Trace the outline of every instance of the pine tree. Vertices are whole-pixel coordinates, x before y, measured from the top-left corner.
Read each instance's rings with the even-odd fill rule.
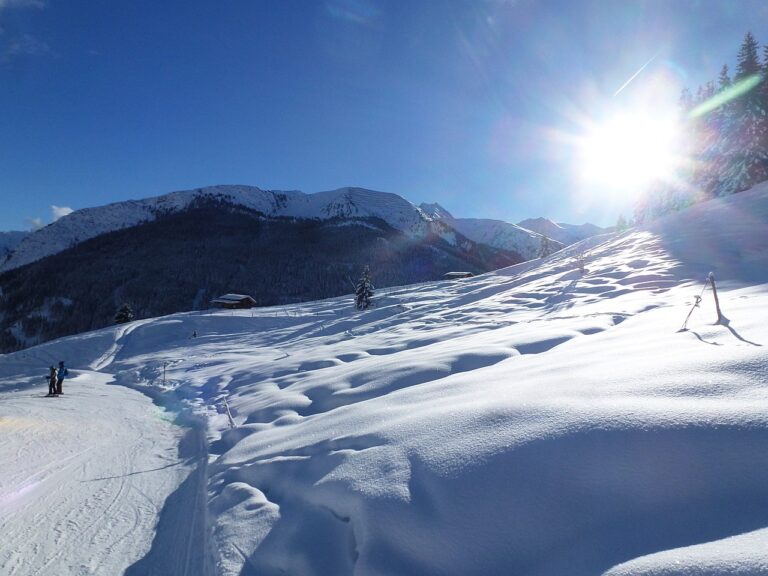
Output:
[[[554,250],[549,238],[542,234],[540,241],[540,245],[538,253],[538,258],[544,258],[548,256],[554,252]]]
[[[759,103],[762,110],[764,112],[768,111],[768,45],[763,46],[763,63],[761,68],[762,78],[763,80],[759,86]],[[763,148],[768,151],[768,127],[763,132]],[[768,123],[768,118],[763,117],[763,121]]]
[[[684,87],[682,90],[678,103],[681,110],[683,114],[688,114],[694,106],[693,96],[688,88]]]
[[[129,322],[134,319],[134,314],[130,306],[125,302],[118,310],[115,315],[114,320],[115,324],[121,324]]]
[[[737,71],[733,81],[737,82],[748,77],[761,72],[761,67],[758,58],[758,44],[751,32],[747,32],[741,47],[737,56]]]
[[[737,69],[734,79],[734,84],[757,75],[761,75],[763,70],[758,57],[758,44],[751,32],[747,32],[743,41],[737,57]],[[758,88],[753,88],[741,96],[736,102],[737,113],[739,118],[748,122],[754,114],[756,110],[761,107],[761,94],[762,90]],[[747,129],[751,128],[747,125]]]
[[[768,74],[768,44],[763,47],[763,63],[762,70],[764,78],[766,78],[766,74]],[[768,82],[764,82],[764,84],[767,84]]]
[[[763,88],[759,84],[741,96],[734,103],[734,121],[728,144],[728,165],[721,177],[721,185],[717,191],[718,195],[723,195],[738,192],[746,189],[768,177],[768,149],[766,145],[768,138],[768,123],[766,117],[766,105]],[[758,43],[749,31],[745,37],[737,57],[737,71],[733,82],[745,81],[750,78],[761,75],[762,69],[758,57]]]
[[[374,293],[373,291],[374,287],[371,281],[369,268],[367,265],[362,275],[355,288],[355,299],[357,310],[364,310],[369,307]]]
[[[716,93],[715,83],[710,80],[705,84],[704,91],[704,95],[705,101],[710,100]]]
[[[713,111],[714,120],[714,124],[718,132],[718,137],[721,138],[727,137],[732,129],[733,113],[733,102],[725,102]],[[718,93],[722,93],[732,87],[732,82],[729,73],[729,69],[726,63],[721,69],[718,79]]]
[[[730,87],[732,84],[729,74],[729,70],[727,64],[724,64],[721,69],[718,79],[718,88],[720,92]]]
[[[697,106],[701,104],[705,101],[705,96],[704,89],[700,84],[697,89],[695,100],[695,105]]]
[[[679,102],[682,114],[687,118],[686,126],[688,149],[685,155],[691,159],[687,175],[683,176],[680,184],[646,192],[635,208],[635,221],[639,222],[653,218],[669,210],[685,207],[691,203],[717,195],[722,196],[748,189],[757,183],[768,179],[768,46],[763,46],[763,63],[758,57],[760,47],[752,34],[747,32],[738,53],[735,75],[731,78],[728,65],[722,65],[716,84],[710,81],[699,87],[695,99],[687,89],[682,92]],[[714,98],[737,86],[739,94],[729,93],[719,102]],[[713,109],[709,106],[696,107],[708,101],[719,106]]]
[[[701,132],[698,136],[700,144],[700,149],[698,154],[699,164],[694,182],[695,188],[701,191],[703,197],[707,198],[717,195],[722,188],[725,175],[732,163],[734,120],[734,103],[729,101],[723,103],[717,108],[708,113]],[[716,93],[721,94],[732,86],[728,65],[724,64],[719,73]]]

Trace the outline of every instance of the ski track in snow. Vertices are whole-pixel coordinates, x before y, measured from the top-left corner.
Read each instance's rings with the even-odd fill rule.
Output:
[[[14,464],[0,472],[0,574],[323,575],[435,575],[504,574],[552,576],[768,573],[768,333],[762,312],[768,304],[768,184],[746,193],[702,205],[641,230],[589,239],[546,258],[469,279],[378,290],[373,309],[358,314],[346,298],[249,311],[205,311],[144,320],[52,342],[0,359],[0,459]],[[63,398],[43,399],[45,366],[64,357],[78,370]],[[710,289],[684,331],[680,330],[708,271],[715,270],[727,323],[718,326]],[[184,428],[172,425],[147,396],[183,416]],[[49,441],[58,433],[64,444]]]
[[[165,498],[189,471],[189,466],[177,457],[177,443],[181,433],[147,398],[133,391],[121,388],[104,388],[109,377],[98,373],[70,371],[75,377],[66,381],[62,397],[46,398],[47,386],[43,380],[15,384],[13,390],[5,380],[0,405],[0,461],[5,462],[0,480],[0,535],[0,573],[10,575],[119,574],[134,560],[138,560],[149,548],[153,531]],[[30,364],[30,372],[40,367]]]

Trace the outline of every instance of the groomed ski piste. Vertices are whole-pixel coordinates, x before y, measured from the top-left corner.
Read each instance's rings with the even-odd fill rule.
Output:
[[[745,193],[700,204],[641,229],[590,239],[548,257],[473,278],[378,290],[371,310],[356,312],[350,297],[272,308],[187,313],[135,322],[44,344],[0,359],[0,573],[6,575],[413,575],[768,575],[768,183]],[[61,398],[46,398],[45,373],[61,359],[71,367]],[[703,282],[714,271],[723,318],[718,324],[713,292]],[[699,294],[703,299],[681,329]]]

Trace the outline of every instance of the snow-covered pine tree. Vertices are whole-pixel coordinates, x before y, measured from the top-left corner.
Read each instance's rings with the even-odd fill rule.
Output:
[[[705,102],[705,95],[703,86],[699,85],[697,89],[695,100],[695,105],[699,105]]]
[[[713,175],[713,184],[706,189],[713,196],[729,163],[729,153],[732,147],[732,142],[734,134],[734,119],[735,115],[734,102],[728,101],[713,111],[713,124],[715,140],[710,148],[709,160],[710,170]],[[727,64],[723,64],[718,79],[718,93],[722,93],[732,87],[732,83]]]
[[[732,84],[729,74],[729,69],[727,64],[723,64],[720,72],[718,78],[718,90],[722,91],[730,87]]]
[[[538,258],[544,258],[548,256],[554,252],[554,249],[548,237],[543,234],[540,241],[540,245],[538,253]]]
[[[129,304],[125,303],[118,309],[115,315],[114,320],[116,324],[120,324],[129,322],[134,319],[134,314]]]
[[[722,185],[723,177],[730,165],[731,141],[731,135],[733,131],[733,102],[724,102],[717,107],[709,111],[702,117],[691,119],[695,127],[690,141],[693,146],[692,156],[698,160],[695,164],[692,176],[693,189],[698,191],[698,197],[690,199],[694,201],[715,196]],[[712,82],[708,82],[706,92],[710,94],[710,98],[721,94],[732,86],[728,67],[725,63],[719,72],[717,87]]]
[[[679,102],[681,115],[686,119],[684,145],[680,155],[691,159],[687,168],[681,169],[677,183],[651,186],[639,199],[634,210],[634,222],[640,223],[707,198],[727,195],[747,189],[759,182],[768,180],[768,45],[763,47],[763,63],[758,58],[759,46],[752,33],[746,33],[738,54],[736,73],[732,79],[727,65],[722,66],[716,84],[710,81],[699,87],[694,98],[688,88],[682,91]]]
[[[768,112],[768,44],[763,46],[763,62],[761,67],[762,81],[758,88],[760,96],[760,103],[762,110]],[[768,151],[768,128],[766,128],[763,133],[763,148]],[[768,118],[764,118],[764,122],[768,123]]]
[[[371,299],[374,294],[374,287],[371,281],[369,268],[367,265],[355,288],[355,301],[357,309],[364,310],[370,306]]]
[[[693,96],[688,88],[684,87],[682,90],[678,103],[683,112],[688,113],[693,108],[694,104]]]
[[[739,97],[734,103],[735,114],[728,155],[728,166],[721,178],[721,185],[717,191],[718,195],[726,195],[744,190],[759,182],[768,178],[768,149],[765,144],[768,137],[768,119],[766,115],[767,104],[764,96],[764,92],[759,84]],[[748,81],[752,78],[760,78],[763,71],[758,56],[758,44],[751,32],[747,32],[737,57],[737,71],[734,77],[734,83]]]
[[[685,187],[662,181],[656,181],[648,187],[644,193],[636,202],[633,213],[634,224],[638,225],[652,221],[664,215],[691,205],[694,201],[689,190]]]
[[[761,72],[761,68],[758,57],[758,44],[751,32],[747,32],[740,48],[737,58],[737,70],[734,79],[736,82],[753,75]]]

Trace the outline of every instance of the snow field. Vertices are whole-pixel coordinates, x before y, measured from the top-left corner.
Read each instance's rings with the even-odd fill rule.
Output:
[[[152,542],[154,528],[165,499],[189,472],[189,465],[178,457],[176,448],[184,430],[172,424],[171,419],[144,396],[128,389],[106,387],[109,376],[85,371],[70,371],[72,377],[64,382],[64,395],[46,399],[47,384],[43,379],[44,367],[32,363],[9,366],[3,361],[2,392],[0,396],[0,461],[4,462],[0,476],[0,535],[0,573],[11,575],[54,575],[118,574],[147,553]],[[39,377],[19,376],[37,372]]]
[[[92,573],[143,573],[240,575],[573,575],[768,574],[768,329],[764,316],[768,294],[768,186],[669,217],[650,229],[590,239],[545,258],[470,279],[389,289],[375,296],[376,308],[357,314],[350,297],[268,309],[178,314],[51,342],[0,360],[0,426],[22,416],[32,427],[25,435],[1,436],[0,455],[11,462],[33,431],[57,420],[49,402],[60,402],[71,421],[84,422],[135,397],[136,389],[207,427],[207,440],[191,453],[208,450],[207,462],[181,457],[182,465],[152,472],[138,458],[157,458],[162,449],[131,453],[138,432],[125,424],[131,438],[87,437],[81,445],[106,444],[113,454],[103,460],[133,481],[151,481],[172,470],[180,476],[153,484],[155,499],[166,498],[157,522],[141,522],[133,555],[119,549]],[[35,398],[25,414],[16,395],[33,384],[34,374],[59,356],[76,361],[93,393],[80,403]],[[33,520],[47,504],[24,484],[53,460],[52,471],[67,469],[47,444],[39,444],[41,459],[16,473],[0,472],[3,494],[23,493],[24,506],[18,506],[12,528],[42,550],[49,542]],[[98,556],[102,541],[91,537],[91,551],[26,556],[30,573],[76,573],[71,557]],[[182,433],[161,419],[146,427],[147,400],[141,410],[124,408],[155,446],[176,446]],[[726,323],[718,326],[711,291],[706,290],[685,331],[679,331],[710,269],[716,273]],[[93,495],[83,482],[60,512],[64,517]],[[196,531],[177,540],[166,526],[175,517]],[[192,518],[184,509],[197,510],[202,493],[207,495],[207,510]],[[20,565],[18,556],[2,556],[2,568]],[[125,498],[125,510],[136,510],[138,498]],[[93,522],[110,527],[110,512]],[[585,254],[584,273],[575,257]]]

